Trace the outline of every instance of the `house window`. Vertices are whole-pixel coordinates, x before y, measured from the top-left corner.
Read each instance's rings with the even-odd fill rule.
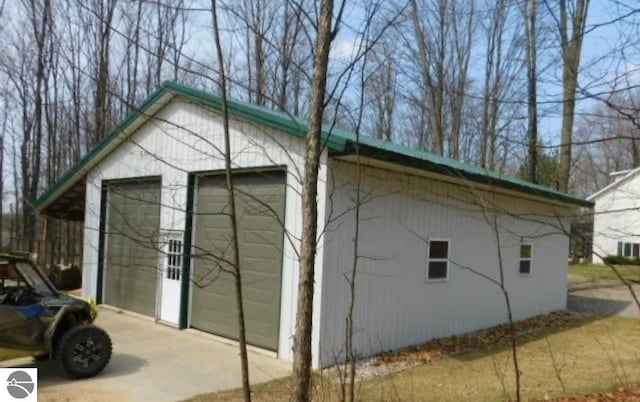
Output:
[[[532,255],[532,244],[520,244],[519,267],[519,274],[524,275],[531,275]]]
[[[448,277],[449,249],[449,240],[431,240],[429,244],[427,270],[427,280],[431,281],[442,280],[446,280]]]
[[[618,255],[631,258],[636,257],[640,257],[640,243],[618,242]]]
[[[173,239],[169,239],[167,243],[166,258],[166,275],[167,279],[176,280],[180,280],[182,262],[183,248],[181,240]]]

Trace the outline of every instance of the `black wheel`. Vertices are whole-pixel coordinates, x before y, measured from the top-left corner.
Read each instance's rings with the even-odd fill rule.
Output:
[[[92,377],[101,372],[108,363],[111,357],[112,349],[112,344],[110,338],[106,332],[100,328],[92,325],[81,325],[69,329],[62,337],[58,343],[56,357],[59,361],[64,371],[71,376],[77,378],[87,378]]]

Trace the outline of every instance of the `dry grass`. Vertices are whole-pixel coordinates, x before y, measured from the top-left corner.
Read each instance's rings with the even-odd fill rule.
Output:
[[[618,280],[618,278],[610,267],[602,265],[582,264],[569,265],[569,273],[571,277],[584,280]],[[625,279],[633,281],[640,281],[640,266],[616,266],[617,269]]]
[[[522,394],[525,399],[537,399],[556,398],[565,395],[581,395],[602,392],[621,386],[633,386],[640,383],[640,321],[636,319],[614,317],[602,319],[585,317],[574,321],[570,326],[543,330],[529,334],[520,339],[519,352],[522,375]],[[506,394],[513,395],[513,375],[510,363],[510,351],[503,346],[467,352],[452,356],[447,356],[437,361],[418,365],[407,370],[361,382],[358,389],[359,401],[459,401],[463,400],[486,401],[502,400]],[[272,401],[287,400],[289,396],[289,379],[281,379],[253,387],[255,401]],[[336,401],[336,384],[324,375],[318,373],[314,378],[315,389],[314,401]],[[189,402],[216,401],[239,401],[243,398],[239,389],[194,397]]]

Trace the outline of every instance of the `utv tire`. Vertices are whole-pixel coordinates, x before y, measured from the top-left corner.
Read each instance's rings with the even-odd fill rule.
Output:
[[[81,325],[69,329],[62,337],[57,346],[56,353],[56,357],[64,371],[70,376],[76,378],[87,378],[92,377],[101,372],[108,363],[111,357],[112,349],[111,339],[105,331],[98,327],[93,325]]]

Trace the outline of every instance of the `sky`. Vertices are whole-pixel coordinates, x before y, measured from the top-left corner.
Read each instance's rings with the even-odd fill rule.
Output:
[[[608,82],[626,71],[632,84],[640,83],[640,74],[637,70],[640,65],[640,59],[636,47],[628,47],[625,55],[627,62],[621,62],[621,54],[612,53],[623,38],[622,34],[637,33],[637,25],[620,22],[613,24],[608,23],[629,11],[621,0],[591,0],[586,29],[591,30],[585,37],[582,54],[582,71],[580,77],[580,84],[592,92],[600,92],[609,89],[603,82]],[[558,144],[561,120],[561,88],[560,63],[556,59],[556,67],[552,69],[552,73],[541,77],[538,87],[541,107],[540,136],[552,144]],[[214,50],[211,26],[211,14],[207,10],[210,5],[209,0],[193,0],[193,8],[200,10],[191,11],[190,20],[191,39],[185,51],[190,55],[214,64]],[[355,54],[358,43],[357,35],[349,27],[361,25],[364,18],[362,11],[357,8],[349,8],[345,17],[346,24],[340,31],[332,46],[331,62],[337,65],[348,60]],[[241,57],[244,44],[228,39],[223,44],[229,53]],[[577,106],[579,111],[584,111],[595,106],[599,102],[592,100],[580,100]],[[8,2],[2,18],[11,18],[12,2]],[[625,0],[633,6],[638,7],[636,0]],[[559,55],[558,49],[550,49],[549,54]],[[486,0],[487,4],[491,4],[491,0]],[[230,37],[228,32],[222,34]]]

